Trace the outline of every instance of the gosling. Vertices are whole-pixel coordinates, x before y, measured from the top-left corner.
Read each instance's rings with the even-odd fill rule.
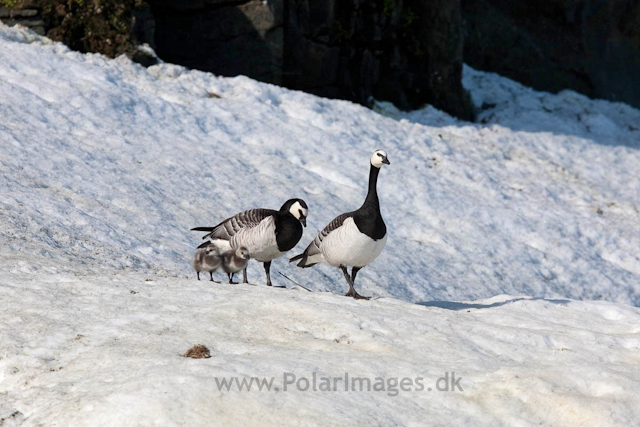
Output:
[[[199,276],[200,272],[210,272],[210,281],[221,283],[214,280],[212,276],[212,273],[221,267],[223,263],[222,258],[215,246],[211,245],[196,251],[193,262],[193,266],[197,274],[197,279],[200,280]]]
[[[238,249],[232,250],[227,251],[220,255],[222,262],[222,268],[224,272],[226,272],[229,278],[229,283],[234,285],[233,278],[234,274],[240,271],[245,269],[247,265],[250,258],[249,252],[246,247],[239,247]]]

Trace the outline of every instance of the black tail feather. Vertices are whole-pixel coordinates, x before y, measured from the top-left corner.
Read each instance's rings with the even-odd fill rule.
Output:
[[[303,258],[305,254],[303,253],[301,254],[300,254],[291,258],[290,258],[289,262],[292,262]]]
[[[303,259],[296,265],[299,267],[304,268],[308,268],[313,266],[317,264],[316,263],[308,264],[309,265],[304,265],[304,263],[306,260],[307,259]]]
[[[211,241],[207,241],[201,244],[197,247],[199,249],[204,248],[210,245],[211,243]]]
[[[204,231],[209,232],[213,231],[214,227],[194,227],[196,228],[192,228],[191,231]]]
[[[303,253],[293,257],[289,260],[289,262],[293,262],[299,260],[300,260],[297,264],[297,266],[303,268],[307,268],[312,266],[316,264],[316,263],[305,265],[305,263],[307,260],[306,251]]]

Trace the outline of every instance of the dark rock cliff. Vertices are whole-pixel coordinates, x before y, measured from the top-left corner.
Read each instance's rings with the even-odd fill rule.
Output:
[[[457,117],[471,119],[473,115],[471,103],[461,85],[462,60],[478,69],[499,73],[539,90],[554,92],[569,88],[592,97],[624,102],[640,108],[640,0],[231,0],[91,0],[0,0],[0,19],[9,24],[20,23],[78,50],[102,53],[113,57],[123,53],[148,66],[155,61],[135,48],[136,42],[148,42],[165,61],[228,76],[242,74],[263,81],[328,97],[346,99],[368,105],[371,98],[391,101],[403,109],[412,109],[428,103]]]
[[[624,102],[640,108],[640,0],[529,0],[521,1],[499,0],[462,0],[464,19],[465,46],[464,53],[465,62],[477,69],[495,72],[523,83],[536,89],[554,92],[564,89],[571,89],[591,97]]]
[[[181,1],[158,0],[150,2],[155,22],[155,49],[163,60],[227,76],[242,74],[264,81],[328,97],[346,99],[366,105],[373,98],[393,101],[401,109],[412,109],[428,103],[461,118],[472,119],[471,105],[461,85],[462,43],[460,5],[458,1],[382,0],[371,1],[353,0],[275,0],[265,1],[193,0]]]
[[[160,58],[166,61],[226,76],[233,76],[241,74],[263,81],[282,85],[283,14],[281,2],[212,0],[187,0],[183,1],[157,0],[150,2],[155,25],[155,49]]]

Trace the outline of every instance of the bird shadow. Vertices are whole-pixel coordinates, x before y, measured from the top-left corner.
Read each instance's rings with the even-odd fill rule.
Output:
[[[522,297],[520,298],[515,298],[510,300],[502,301],[490,304],[469,303],[452,301],[430,301],[418,302],[416,304],[428,307],[434,307],[456,311],[468,309],[481,309],[497,307],[524,300],[533,301],[541,300],[555,304],[566,305],[572,301],[564,299],[527,298]]]

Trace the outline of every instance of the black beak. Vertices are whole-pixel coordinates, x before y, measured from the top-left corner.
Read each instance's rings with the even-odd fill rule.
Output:
[[[302,217],[301,216],[300,221],[305,228],[306,226],[306,217]]]
[[[390,165],[390,162],[386,156],[382,161],[383,164]]]

